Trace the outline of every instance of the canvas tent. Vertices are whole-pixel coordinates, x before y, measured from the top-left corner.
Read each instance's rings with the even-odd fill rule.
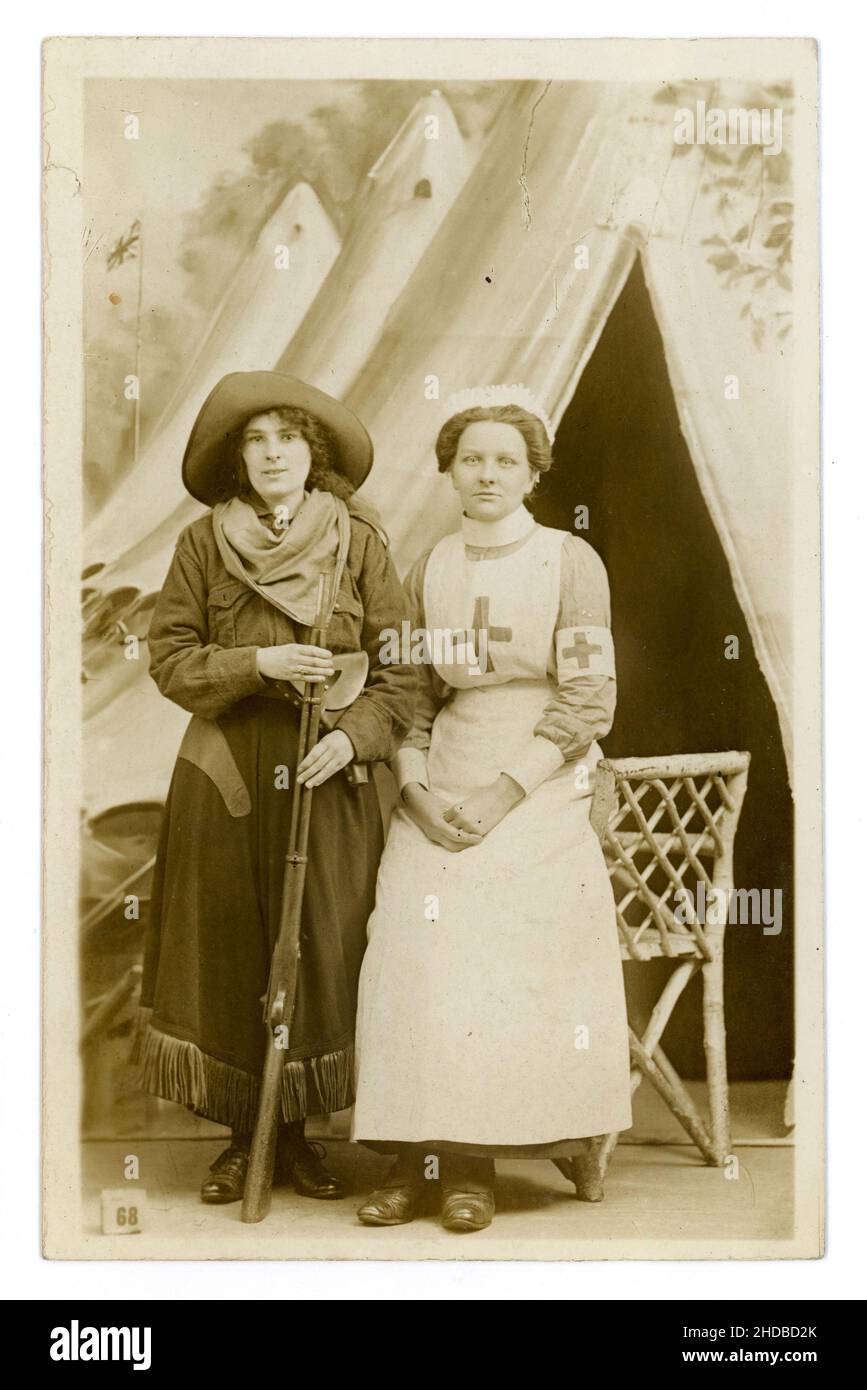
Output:
[[[341,256],[295,336],[289,338],[276,366],[337,396],[345,396],[380,335],[389,310],[405,286],[468,177],[474,155],[458,129],[450,107],[437,90],[417,102],[385,151],[369,172],[370,184],[365,202],[348,233]]]
[[[306,184],[294,187],[262,228],[222,299],[190,367],[148,441],[136,469],[96,518],[85,537],[88,606],[99,638],[97,655],[87,660],[85,806],[94,815],[128,802],[160,800],[187,715],[160,698],[141,666],[126,661],[118,630],[107,613],[114,595],[146,603],[160,587],[180,528],[205,510],[182,490],[179,462],[202,399],[225,372],[270,367],[290,371],[339,396],[347,390],[379,336],[385,317],[415,268],[466,179],[476,154],[460,134],[450,107],[437,90],[419,99],[369,173],[370,186],[343,248],[315,193]],[[275,247],[288,246],[289,262],[286,272],[275,266]]]
[[[704,240],[718,232],[717,213],[701,199],[702,160],[675,155],[671,107],[653,102],[650,89],[642,112],[632,85],[627,94],[590,85],[558,84],[527,89],[503,116],[495,139],[396,307],[347,400],[362,413],[375,441],[377,462],[366,491],[383,512],[402,566],[457,522],[453,502],[431,464],[431,447],[448,393],[481,382],[526,382],[538,393],[555,422],[560,420],[636,259],[640,255],[665,347],[666,361],[684,433],[779,715],[787,753],[791,747],[791,627],[790,566],[782,546],[788,533],[791,383],[785,347],[775,342],[759,347],[732,291],[723,287]],[[740,399],[727,399],[725,382],[734,372],[740,379]],[[431,377],[438,382],[439,400],[428,399],[424,386]],[[587,246],[587,268],[576,265],[576,247]]]
[[[458,523],[454,493],[436,468],[432,445],[450,393],[475,384],[523,381],[539,395],[570,449],[577,432],[594,441],[616,487],[642,498],[643,514],[607,496],[613,552],[600,548],[612,578],[630,571],[637,527],[658,531],[667,552],[658,571],[630,574],[629,602],[613,606],[621,722],[605,751],[643,754],[745,746],[755,755],[735,866],[742,884],[780,884],[791,862],[791,810],[783,754],[790,758],[792,607],[789,554],[792,387],[788,339],[773,332],[772,316],[786,311],[786,284],[773,285],[766,332],[758,332],[750,300],[726,272],[713,238],[746,236],[759,263],[765,253],[761,182],[740,179],[729,203],[713,185],[714,160],[702,149],[677,150],[672,139],[674,105],[666,93],[606,83],[517,84],[478,159],[453,166],[420,142],[405,165],[400,154],[418,135],[411,123],[388,155],[345,243],[293,334],[275,339],[271,361],[336,393],[360,414],[375,440],[376,463],[364,492],[385,518],[399,571]],[[162,800],[186,715],[159,696],[141,661],[85,726],[85,806],[93,814],[136,802]],[[150,455],[139,507],[118,506],[98,520],[87,539],[86,563],[105,566],[86,581],[99,603],[115,592],[153,592],[167,568],[177,531],[197,510],[179,492],[179,447]],[[791,950],[788,930],[781,939],[731,936],[731,1074],[779,1076],[789,1064],[790,1033],[755,1055],[751,1013],[773,1007],[785,1018]],[[685,676],[672,648],[657,662],[657,684],[636,698],[649,659],[646,606],[667,604],[672,632],[720,615],[719,638],[742,628],[750,648],[739,693]],[[631,384],[619,365],[647,377],[618,444],[617,470],[603,448]],[[565,498],[577,464],[561,446],[555,471]],[[666,597],[664,578],[690,557],[689,582]],[[654,477],[639,477],[649,457],[639,433],[656,429]],[[664,526],[676,492],[692,488],[693,500]],[[688,1052],[701,1029],[686,1016],[679,1045]],[[671,405],[665,427],[650,417],[654,396]],[[418,233],[411,254],[395,253],[411,227]],[[655,334],[659,357],[643,368],[641,358]],[[447,121],[442,122],[453,151],[465,158]],[[716,650],[706,669],[723,666]]]
[[[649,87],[642,111],[633,86],[523,83],[499,116],[490,141],[457,196],[454,178],[443,194],[450,205],[419,255],[403,262],[409,279],[385,316],[378,304],[368,344],[356,335],[343,360],[337,345],[347,320],[347,292],[359,303],[368,297],[361,250],[371,239],[363,224],[322,285],[310,315],[273,358],[287,372],[309,372],[328,388],[328,354],[317,356],[319,343],[335,343],[339,393],[361,414],[374,439],[377,461],[365,492],[385,517],[400,570],[457,522],[452,494],[433,463],[432,445],[448,393],[476,383],[524,381],[538,393],[556,422],[566,409],[636,259],[640,257],[662,336],[680,423],[779,717],[785,748],[790,753],[791,602],[785,552],[791,386],[785,344],[758,346],[731,290],[723,285],[704,242],[719,229],[719,217],[700,195],[704,164],[695,151],[678,158],[672,142],[672,110]],[[151,464],[150,476],[130,482],[146,500],[124,510],[135,533],[125,551],[113,508],[98,520],[87,539],[87,562],[115,561],[91,582],[107,591],[121,583],[155,585],[167,565],[175,535],[188,514],[177,500],[175,455]],[[104,760],[94,757],[88,781],[88,805],[104,808],[115,794]],[[387,184],[391,165],[405,195],[406,175],[394,149],[380,172]],[[164,702],[151,690],[137,695],[139,714]],[[725,395],[732,372],[740,379],[739,399]],[[376,210],[372,200],[362,214],[368,230]],[[88,745],[107,747],[96,726]],[[113,728],[125,721],[103,709]],[[422,173],[436,187],[437,168]]]
[[[436,90],[417,102],[369,174],[369,187],[343,247],[315,194],[307,185],[296,185],[266,224],[238,268],[189,371],[179,385],[135,471],[96,518],[85,537],[87,559],[107,566],[100,583],[149,589],[162,582],[171,545],[184,524],[203,511],[182,489],[179,464],[199,405],[216,382],[228,371],[268,368],[289,371],[339,397],[345,394],[377,339],[389,309],[402,290],[466,178],[473,158],[444,99]],[[284,245],[289,253],[283,268],[275,267],[275,248]]]

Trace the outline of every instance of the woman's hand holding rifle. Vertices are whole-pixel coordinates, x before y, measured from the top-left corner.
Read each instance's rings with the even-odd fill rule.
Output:
[[[312,684],[321,684],[335,675],[331,651],[317,645],[288,643],[282,645],[258,649],[257,666],[260,674],[271,679],[303,681]],[[297,770],[297,782],[314,787],[319,786],[351,762],[356,755],[350,737],[337,728],[323,736],[300,763]]]
[[[322,682],[334,675],[332,653],[326,648],[307,644],[287,643],[276,646],[259,648],[257,654],[257,668],[261,676],[279,680],[301,680],[318,683]]]
[[[326,734],[311,750],[298,766],[297,778],[298,782],[313,787],[319,786],[352,761],[355,756],[355,750],[349,736],[339,729],[335,729]]]

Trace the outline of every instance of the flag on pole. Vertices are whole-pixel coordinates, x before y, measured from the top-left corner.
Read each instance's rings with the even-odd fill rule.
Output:
[[[140,245],[141,225],[140,220],[136,219],[132,224],[127,234],[119,238],[107,254],[108,271],[127,262],[127,260],[138,258]]]

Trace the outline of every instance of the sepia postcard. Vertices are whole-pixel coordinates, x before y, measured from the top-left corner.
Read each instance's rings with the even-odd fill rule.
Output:
[[[57,1260],[714,1260],[820,1258],[824,1248],[824,1118],[817,48],[814,39],[396,40],[55,38],[43,44],[45,648],[46,652],[43,979],[43,1254]]]

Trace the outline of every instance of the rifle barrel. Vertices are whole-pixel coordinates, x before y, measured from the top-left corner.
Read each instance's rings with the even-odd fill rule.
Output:
[[[291,1029],[297,986],[300,927],[307,866],[307,855],[313,788],[298,782],[296,765],[278,936],[272,956],[265,1006],[266,1049],[255,1125],[242,1204],[241,1221],[248,1223],[259,1222],[269,1213],[282,1091],[284,1035],[276,1035],[276,1027]],[[301,763],[318,741],[321,703],[321,683],[305,681],[300,717],[297,764]],[[329,585],[325,574],[319,578],[315,623],[311,633],[311,645],[324,646],[327,635]]]

